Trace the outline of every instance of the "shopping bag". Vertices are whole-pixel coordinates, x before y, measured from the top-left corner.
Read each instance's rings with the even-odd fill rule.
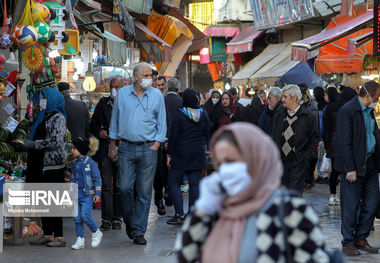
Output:
[[[322,163],[320,169],[321,172],[326,173],[331,173],[332,169],[331,160],[330,158],[326,157],[326,154],[324,154]]]

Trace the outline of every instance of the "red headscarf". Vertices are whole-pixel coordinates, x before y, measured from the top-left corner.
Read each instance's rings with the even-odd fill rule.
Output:
[[[227,92],[224,92],[221,97],[221,101],[222,101],[223,97],[223,95],[227,94],[229,96],[230,100],[230,104],[228,107],[224,107],[221,102],[222,110],[225,110],[225,108],[229,108],[234,115],[235,115],[237,111],[237,110],[241,107],[234,104],[234,99],[233,95]],[[229,116],[224,113],[223,113],[222,117],[221,117],[219,125],[220,127],[228,124],[232,123],[232,121]]]

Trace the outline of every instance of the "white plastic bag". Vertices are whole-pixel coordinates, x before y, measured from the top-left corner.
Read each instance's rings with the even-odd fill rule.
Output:
[[[323,155],[323,159],[320,169],[320,171],[324,173],[331,173],[332,169],[331,159],[327,157],[326,158],[326,154]]]

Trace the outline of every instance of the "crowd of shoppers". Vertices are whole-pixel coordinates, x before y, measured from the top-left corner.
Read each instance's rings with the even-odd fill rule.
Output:
[[[290,85],[257,91],[248,106],[241,105],[237,90],[233,88],[222,93],[212,90],[204,97],[191,88],[182,91],[179,79],[160,76],[148,63],[140,63],[133,68],[134,82],[126,87],[120,78],[110,79],[110,95],[100,100],[90,121],[83,104],[71,99],[69,83],[60,82],[57,89],[43,88],[41,94],[41,111],[32,129],[29,140],[24,141],[22,147],[29,151],[27,182],[64,182],[66,155],[65,135],[67,126],[72,135],[72,153],[76,160],[71,170],[71,180],[79,184],[79,215],[75,219],[77,239],[71,248],[84,249],[84,224],[88,225],[92,233],[92,246],[97,248],[102,238],[102,231],[119,230],[124,222],[127,236],[137,245],[147,245],[145,237],[153,188],[158,215],[166,215],[166,206],[174,205],[175,213],[166,222],[171,225],[184,225],[177,239],[176,248],[179,262],[216,262],[245,262],[247,258],[259,262],[269,259],[273,262],[288,260],[297,262],[306,257],[316,262],[328,262],[330,257],[318,224],[318,217],[302,198],[303,191],[313,187],[318,153],[322,148],[331,162],[329,205],[342,205],[342,249],[345,254],[358,256],[360,249],[370,253],[379,253],[367,241],[380,200],[378,173],[380,172],[380,137],[373,110],[380,96],[380,85],[371,80],[361,87],[358,95],[353,88],[342,86],[340,93],[335,86],[314,88],[312,97],[307,84]],[[33,243],[53,247],[65,247],[62,218],[42,218],[44,235]],[[101,226],[99,228],[91,216],[92,204],[101,201]],[[181,186],[186,181],[189,186],[189,205],[184,209]],[[201,180],[208,163],[208,156],[211,156],[215,172]],[[93,157],[88,153],[93,140],[99,141],[99,147]],[[271,239],[265,244],[257,241],[265,237]],[[340,198],[336,193],[340,181]]]

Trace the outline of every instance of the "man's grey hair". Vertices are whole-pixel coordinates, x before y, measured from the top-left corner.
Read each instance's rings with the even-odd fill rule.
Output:
[[[278,87],[273,87],[269,90],[268,94],[271,94],[276,97],[280,100],[281,100],[283,95],[282,94],[282,90]]]
[[[296,97],[296,101],[299,105],[300,103],[302,98],[302,94],[300,89],[297,85],[291,84],[289,85],[287,85],[282,88],[282,92],[287,91],[290,97],[293,98],[295,95]]]
[[[141,74],[142,70],[142,69],[144,66],[148,66],[148,67],[152,68],[151,65],[145,62],[141,62],[134,66],[133,71],[133,76],[134,78],[137,74]]]
[[[178,92],[180,89],[180,83],[178,79],[176,78],[170,78],[167,82],[167,87],[169,92]]]

